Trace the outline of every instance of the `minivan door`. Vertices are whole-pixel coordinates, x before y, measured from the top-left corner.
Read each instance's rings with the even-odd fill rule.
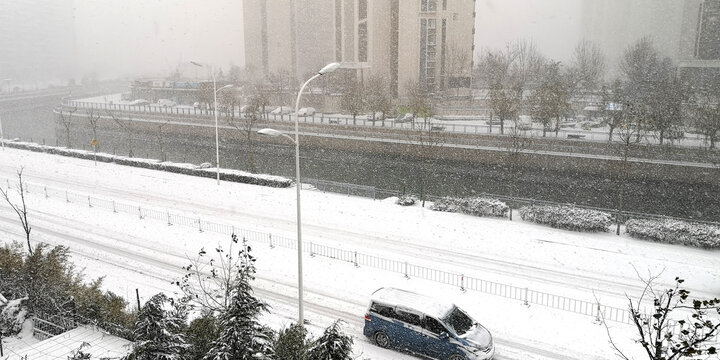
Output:
[[[457,343],[450,338],[449,332],[441,322],[434,318],[429,316],[425,316],[423,326],[424,330],[423,337],[424,348],[422,353],[431,357],[436,358],[444,359],[452,355],[460,352],[457,347]]]
[[[420,315],[400,308],[396,308],[397,319],[403,324],[403,328],[398,331],[396,336],[400,347],[416,353],[421,353],[424,346],[424,340],[422,324]]]

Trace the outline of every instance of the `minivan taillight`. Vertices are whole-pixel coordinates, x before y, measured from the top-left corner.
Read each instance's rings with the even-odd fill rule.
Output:
[[[365,320],[367,321],[371,321],[371,318],[369,314],[366,314],[365,316]]]

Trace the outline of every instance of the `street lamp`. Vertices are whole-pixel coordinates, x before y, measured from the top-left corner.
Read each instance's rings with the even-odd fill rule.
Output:
[[[2,80],[2,81],[6,83],[7,87],[7,92],[10,93],[10,87],[9,82],[13,80],[10,78],[6,78]]]
[[[214,109],[213,107],[215,121],[216,155],[217,180],[217,184],[220,185],[220,176],[219,169],[220,171],[219,154],[219,143],[218,126],[217,103],[217,93],[222,90],[228,88],[230,88],[234,85],[226,85],[217,90],[216,85],[216,81],[214,72],[210,71],[213,80],[214,98]],[[192,61],[189,62],[195,66],[209,68],[205,65]]]
[[[5,147],[4,136],[3,132],[1,116],[0,119],[0,143],[2,143],[2,148],[4,152]]]
[[[295,106],[295,139],[279,131],[272,129],[260,129],[257,134],[272,136],[283,136],[288,138],[295,144],[296,152],[295,156],[296,160],[296,179],[297,199],[296,203],[297,207],[297,220],[298,264],[298,291],[299,313],[299,319],[298,324],[304,324],[303,293],[302,249],[301,214],[300,187],[301,189],[299,158],[299,115],[298,115],[300,99],[304,89],[311,81],[320,76],[335,71],[340,67],[340,63],[330,63],[320,70],[303,84],[298,93]]]

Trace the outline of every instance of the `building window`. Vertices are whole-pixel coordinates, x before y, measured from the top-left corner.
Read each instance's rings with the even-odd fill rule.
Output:
[[[367,21],[364,22],[359,24],[358,27],[358,62],[368,62],[368,38]]]
[[[342,40],[343,33],[342,28],[343,24],[342,19],[342,0],[335,0],[335,57],[337,62],[342,62],[343,58],[342,47]]]
[[[358,40],[358,62],[368,62],[368,21],[367,17],[368,9],[368,4],[367,0],[358,0],[358,32],[357,36]]]
[[[368,1],[366,0],[359,0],[358,3],[358,20],[361,21],[365,19],[367,19]]]
[[[436,38],[437,36],[436,19],[420,19],[420,36],[420,74],[419,79],[421,84],[431,92],[435,85],[436,51]]]
[[[432,12],[437,11],[437,0],[421,0],[421,11],[424,12]]]

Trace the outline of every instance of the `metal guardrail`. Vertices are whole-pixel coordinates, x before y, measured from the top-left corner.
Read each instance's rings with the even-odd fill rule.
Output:
[[[458,287],[462,291],[470,290],[519,301],[526,305],[534,304],[592,317],[598,322],[602,319],[627,324],[633,323],[627,310],[601,304],[597,302],[591,302],[486,280],[458,273],[417,265],[409,262],[386,258],[351,250],[305,241],[302,248],[312,256],[320,256],[353,264],[357,267],[368,267],[388,271],[408,277],[413,277]],[[61,199],[67,202],[136,216],[140,219],[152,219],[172,224],[182,225],[201,231],[208,231],[225,235],[235,234],[248,240],[276,247],[291,249],[297,249],[296,239],[241,228],[234,226],[176,214],[139,205],[98,198],[83,194],[30,183],[26,183],[26,190],[28,194],[38,193],[47,198]],[[10,179],[4,178],[5,182],[10,186]]]
[[[102,103],[86,102],[74,100],[69,100],[65,105],[83,108],[91,108],[104,110],[164,114],[183,115],[207,117],[214,115],[214,110],[184,107],[169,107],[146,105],[137,105]],[[364,114],[355,118],[345,116],[341,117],[328,115],[320,113],[307,116],[301,116],[298,121],[302,123],[370,127],[381,127],[395,129],[412,130],[418,128],[422,125],[422,121],[412,122],[401,122],[383,119],[375,120],[368,119]],[[442,130],[451,133],[478,134],[493,134],[498,135],[500,125],[473,125],[442,122]],[[556,136],[554,130],[545,132],[557,138],[575,138],[598,142],[607,142],[608,134],[604,132],[585,131],[578,129],[566,129],[559,129]],[[671,141],[675,146],[705,148],[705,141],[698,135],[692,136],[688,134],[686,139]],[[293,121],[294,115],[290,114],[274,114],[268,112],[263,114],[274,121]],[[651,143],[657,140],[654,134],[643,134],[646,142]],[[544,130],[536,128],[527,131],[536,136],[542,136]],[[505,128],[512,128],[512,121],[507,120]],[[234,112],[235,116],[241,117],[241,112]],[[222,114],[229,113],[221,110]],[[689,145],[688,142],[697,142]]]

